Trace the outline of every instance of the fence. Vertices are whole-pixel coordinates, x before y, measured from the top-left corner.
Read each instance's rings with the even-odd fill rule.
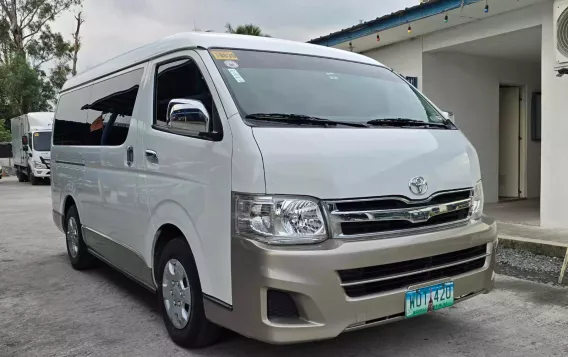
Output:
[[[2,168],[0,175],[8,175],[12,174],[12,156],[13,158],[12,149],[12,144],[10,143],[0,143],[0,165]]]

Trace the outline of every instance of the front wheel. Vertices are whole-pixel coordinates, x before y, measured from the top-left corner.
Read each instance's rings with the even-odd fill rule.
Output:
[[[203,304],[203,296],[195,263],[190,248],[183,237],[178,237],[167,244],[160,256],[158,274],[158,291],[159,303],[167,330],[170,336],[175,343],[183,347],[194,348],[204,347],[213,344],[220,338],[221,328],[206,319]]]
[[[28,168],[28,172],[29,180],[32,186],[38,185],[39,181],[39,180],[33,173],[32,169],[30,168]]]

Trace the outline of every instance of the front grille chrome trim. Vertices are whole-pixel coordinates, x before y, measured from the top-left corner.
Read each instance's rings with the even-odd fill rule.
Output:
[[[437,192],[425,200],[415,201],[399,196],[340,200],[327,200],[323,202],[324,210],[333,238],[346,239],[376,239],[400,237],[416,233],[424,233],[465,226],[470,220],[473,203],[473,193],[472,188],[449,191]],[[427,223],[431,218],[459,211],[469,209],[468,218],[442,223],[401,229],[355,234],[343,234],[342,223],[353,223],[403,221],[414,223]],[[400,201],[410,206],[405,208],[349,211],[338,210],[338,204],[345,203],[383,201],[387,200]],[[440,196],[466,192],[470,194],[468,198],[440,204],[430,204],[434,199]]]
[[[405,277],[427,272],[443,269],[459,265],[486,258],[492,254],[487,253],[482,255],[454,262],[423,269],[392,275],[379,278],[375,278],[356,281],[355,282],[341,283],[341,287],[346,287],[378,282],[390,280]]]
[[[423,207],[386,210],[365,211],[347,212],[342,212],[334,211],[330,212],[330,218],[332,223],[355,222],[388,221],[395,220],[405,220],[414,223],[426,222],[431,218],[442,214],[449,213],[472,207],[472,202],[471,198],[463,200],[442,204]]]

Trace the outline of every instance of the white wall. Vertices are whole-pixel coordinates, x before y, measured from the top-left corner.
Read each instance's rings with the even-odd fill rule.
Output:
[[[499,84],[518,85],[526,85],[529,93],[540,89],[540,64],[526,63],[453,53],[423,53],[423,92],[441,108],[455,113],[457,125],[465,134],[478,151],[484,185],[486,202],[496,202],[498,198],[499,152]],[[540,181],[538,175],[540,164],[538,152],[538,143],[530,144],[528,156],[531,158],[528,169],[531,174],[528,178],[528,196],[533,197],[538,196]],[[526,104],[528,110],[532,98],[530,95]],[[527,124],[531,122],[529,109]]]
[[[362,53],[363,54],[372,58],[393,69],[404,76],[417,77],[418,79],[419,88],[422,89],[422,37],[418,37],[411,40],[397,43],[374,50]]]
[[[543,95],[542,102],[542,170],[541,205],[541,225],[548,228],[568,228],[568,219],[566,219],[566,202],[568,202],[568,187],[566,180],[568,173],[568,76],[557,78],[553,69],[555,62],[555,45],[553,41],[553,4],[548,2],[543,13],[542,80]]]

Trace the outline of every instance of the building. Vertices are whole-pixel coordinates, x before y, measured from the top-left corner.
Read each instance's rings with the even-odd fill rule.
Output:
[[[549,228],[568,228],[564,205],[568,200],[568,159],[564,159],[568,153],[568,75],[560,77],[561,65],[557,60],[558,52],[566,54],[566,67],[568,70],[568,0],[431,0],[419,5],[312,40],[311,43],[353,51],[372,57],[407,77],[441,108],[454,113],[456,123],[477,149],[481,165],[486,201],[490,203],[514,198],[524,198],[540,200],[540,225]],[[557,47],[555,22],[562,9],[565,25],[560,27]]]

